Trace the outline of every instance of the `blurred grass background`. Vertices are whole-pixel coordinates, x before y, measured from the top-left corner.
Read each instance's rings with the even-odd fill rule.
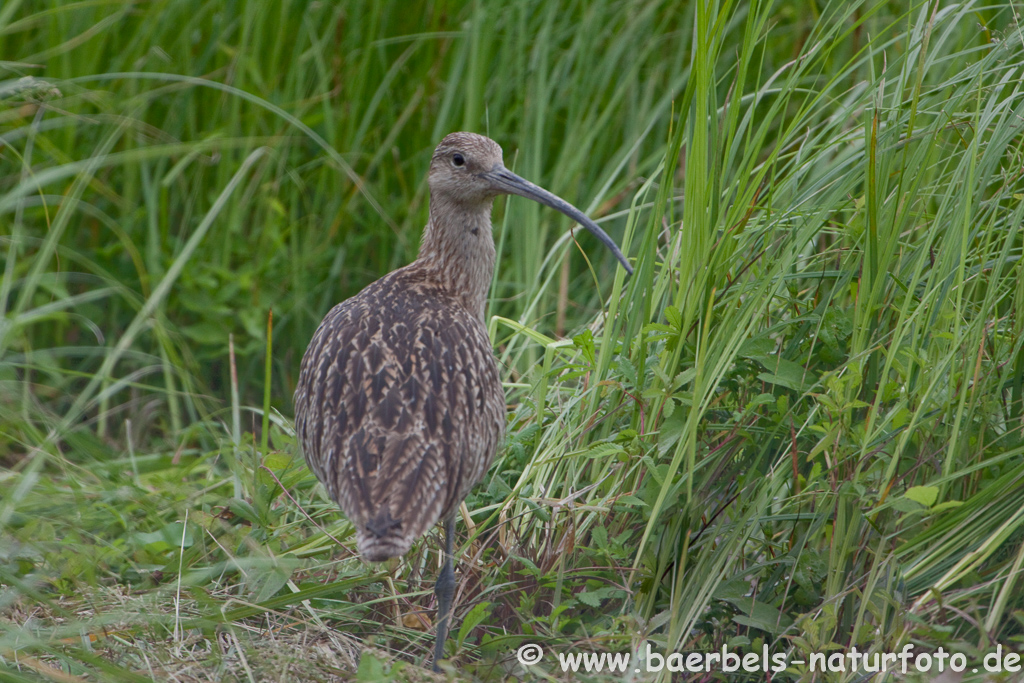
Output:
[[[1024,182],[1021,5],[1007,2],[539,2],[53,2],[6,1],[0,11],[0,474],[0,676],[5,680],[407,680],[428,657],[438,545],[428,538],[395,567],[368,567],[355,558],[351,528],[306,470],[290,433],[291,397],[302,352],[325,311],[385,272],[414,259],[427,210],[426,169],[433,146],[450,130],[478,130],[503,144],[507,166],[580,206],[621,242],[638,266],[632,279],[558,214],[514,198],[495,207],[495,236],[501,256],[488,314],[511,405],[508,445],[464,509],[452,676],[494,681],[524,675],[514,649],[524,641],[544,643],[550,656],[531,672],[564,680],[553,652],[746,649],[788,652],[957,648],[976,662],[997,643],[1019,651],[1024,641],[1024,439],[1021,237]],[[796,664],[771,680],[858,681],[860,673],[811,674]]]

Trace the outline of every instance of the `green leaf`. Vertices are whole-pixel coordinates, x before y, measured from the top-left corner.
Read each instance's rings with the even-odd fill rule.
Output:
[[[672,446],[676,444],[684,432],[689,415],[687,411],[674,411],[671,415],[664,419],[661,425],[658,442],[658,448],[661,454],[667,453]]]
[[[533,514],[543,521],[546,522],[550,521],[551,517],[549,510],[533,501],[528,498],[520,498],[531,510]]]
[[[833,308],[829,308],[821,319],[821,324],[819,332],[820,337],[825,344],[834,349],[838,349],[841,341],[845,340],[852,334],[853,328],[852,320],[843,312]]]
[[[269,452],[263,459],[263,465],[278,474],[296,466],[295,458],[291,454],[283,452]]]
[[[800,391],[803,383],[797,382],[793,382],[791,378],[780,376],[773,373],[766,372],[758,374],[757,378],[767,383],[782,386],[796,391]]]
[[[740,624],[760,629],[774,635],[782,633],[793,624],[793,620],[771,605],[757,601],[752,598],[735,598],[731,597],[724,600],[734,605],[742,613],[733,617],[733,621]]]
[[[671,335],[677,334],[677,330],[669,325],[658,323],[648,323],[642,328],[644,333],[648,334],[655,333],[661,333],[658,335],[652,335],[652,337],[664,339]]]
[[[473,606],[464,618],[459,630],[457,638],[458,647],[461,648],[466,638],[474,628],[487,619],[489,615],[490,602],[480,602]]]
[[[677,331],[681,331],[682,327],[682,316],[679,310],[674,306],[669,305],[665,310],[665,316],[671,326]]]
[[[624,452],[624,448],[620,444],[609,442],[600,442],[595,444],[581,454],[584,458],[602,458],[611,455],[616,455]]]
[[[588,364],[594,365],[596,357],[596,351],[593,336],[589,329],[585,329],[582,333],[575,335],[572,339],[574,346],[581,351]]]
[[[251,523],[258,524],[260,520],[260,516],[253,506],[249,502],[237,498],[233,498],[228,502],[228,506],[232,513]]]
[[[677,374],[672,383],[671,389],[674,391],[687,384],[691,383],[696,377],[697,371],[695,367],[692,367]]]
[[[626,356],[618,356],[617,359],[618,371],[629,384],[636,386],[637,384],[637,371],[635,366]]]
[[[190,529],[184,528],[183,522],[176,521],[167,524],[160,530],[153,532],[139,532],[134,535],[135,539],[144,544],[151,550],[155,552],[162,552],[174,548],[187,548],[192,546],[194,541]]]
[[[777,357],[756,359],[769,371],[758,375],[759,379],[773,384],[777,384],[799,392],[804,390],[805,385],[816,382],[816,377],[811,371],[796,363]]]
[[[901,496],[891,501],[891,504],[893,508],[901,512],[912,513],[918,513],[923,512],[926,508],[920,503],[904,496]]]
[[[751,582],[744,580],[741,576],[728,581],[724,581],[717,586],[713,594],[714,598],[722,600],[741,599],[751,590]]]
[[[356,680],[368,683],[373,683],[388,679],[387,678],[383,663],[370,651],[364,650],[361,655],[357,671]]]
[[[731,637],[727,643],[730,650],[737,650],[746,648],[750,645],[750,641],[748,637],[741,635]]]
[[[775,403],[776,398],[773,394],[767,393],[760,393],[746,404],[745,408],[749,411],[758,406]]]
[[[931,507],[930,512],[934,514],[949,509],[957,508],[963,505],[964,501],[953,500],[945,501]]]
[[[921,504],[926,507],[932,507],[937,499],[939,491],[938,487],[930,486],[916,486],[907,490],[904,497]]]
[[[738,351],[740,357],[748,358],[754,360],[760,360],[772,354],[776,347],[776,343],[772,340],[766,337],[756,337],[743,342]]]
[[[273,567],[269,569],[262,578],[261,576],[262,584],[254,602],[261,603],[275,596],[287,583],[290,579],[297,564],[296,562],[288,562],[279,560]]]

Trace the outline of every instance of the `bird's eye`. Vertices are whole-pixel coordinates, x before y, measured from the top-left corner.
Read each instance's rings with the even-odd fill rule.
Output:
[[[463,155],[459,153],[455,153],[452,157],[452,163],[456,166],[460,167],[465,165],[465,159]]]

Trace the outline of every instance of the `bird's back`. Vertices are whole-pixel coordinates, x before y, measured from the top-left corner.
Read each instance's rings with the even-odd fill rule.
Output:
[[[490,342],[482,323],[416,263],[387,275],[331,310],[321,323],[303,358],[295,397],[296,429],[307,463],[356,527],[358,550],[372,562],[406,553],[412,542],[442,518],[448,516],[486,472],[503,437],[505,421],[504,395]]]

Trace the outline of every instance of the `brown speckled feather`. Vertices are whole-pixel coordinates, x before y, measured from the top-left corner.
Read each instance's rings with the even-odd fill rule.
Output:
[[[404,554],[415,539],[452,512],[487,471],[504,433],[504,397],[490,341],[480,321],[429,276],[418,262],[382,278],[332,310],[321,323],[303,359],[296,395],[296,428],[308,464],[356,527],[358,551],[371,561]]]

